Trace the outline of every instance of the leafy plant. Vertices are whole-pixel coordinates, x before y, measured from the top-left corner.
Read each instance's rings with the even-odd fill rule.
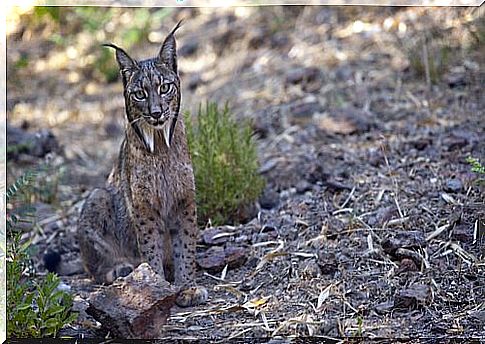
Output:
[[[472,157],[468,157],[467,160],[467,161],[471,166],[471,171],[480,174],[485,174],[485,166],[483,166],[477,158]]]
[[[7,237],[6,258],[7,264],[7,337],[38,337],[55,336],[62,327],[76,319],[77,314],[71,312],[72,304],[72,297],[69,293],[59,290],[60,280],[55,274],[50,273],[38,281],[34,278],[39,278],[32,267],[30,257],[31,243],[27,240],[22,240],[22,232],[16,229],[19,221],[28,219],[31,215],[28,205],[21,205],[12,210],[8,210],[6,219]],[[6,198],[7,203],[11,205],[18,196],[30,188],[38,172],[39,171],[28,171],[7,188]]]
[[[237,215],[238,211],[251,204],[258,198],[264,186],[264,180],[257,174],[258,164],[256,147],[249,122],[240,125],[231,118],[227,104],[221,112],[216,103],[207,103],[204,110],[200,104],[197,119],[192,123],[189,113],[186,113],[187,136],[194,169],[196,188],[196,197],[200,222],[204,223],[209,220],[214,225],[222,224],[228,221],[237,222]]]
[[[471,171],[476,173],[480,176],[475,181],[475,184],[482,188],[485,186],[485,167],[479,160],[479,159],[469,156],[466,160],[470,165],[471,167]]]

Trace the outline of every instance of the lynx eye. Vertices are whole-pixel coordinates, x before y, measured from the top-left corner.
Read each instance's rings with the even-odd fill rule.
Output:
[[[163,83],[165,84],[161,84],[160,89],[160,94],[165,94],[169,92],[171,88],[171,83]]]
[[[141,101],[146,99],[146,92],[142,90],[137,90],[139,91],[135,91],[133,94],[134,99],[138,101]]]

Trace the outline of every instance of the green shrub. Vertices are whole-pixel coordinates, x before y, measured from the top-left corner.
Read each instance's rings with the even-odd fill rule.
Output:
[[[17,222],[28,220],[32,213],[32,209],[28,205],[22,204],[17,206],[12,210],[8,210],[6,223],[7,235],[6,260],[7,280],[7,334],[8,338],[40,337],[56,336],[58,331],[64,326],[76,319],[77,314],[71,312],[72,304],[72,295],[58,289],[61,280],[54,274],[50,273],[42,278],[36,275],[31,263],[30,254],[31,247],[29,241],[22,240],[22,232],[17,229]],[[6,197],[7,204],[12,205],[20,193],[28,191],[31,182],[35,179],[38,171],[29,171],[22,176],[13,184],[7,188]]]
[[[240,125],[232,119],[227,104],[221,112],[216,103],[207,103],[204,110],[200,105],[198,115],[193,123],[190,114],[186,113],[187,136],[194,169],[199,222],[203,224],[210,220],[213,225],[218,225],[229,222],[237,222],[237,212],[244,207],[251,205],[259,196],[264,186],[264,180],[257,174],[258,164],[256,146],[253,139],[252,130],[248,122]]]
[[[468,156],[467,161],[471,166],[471,171],[480,174],[485,174],[485,166],[483,166],[477,158],[469,157]]]
[[[475,180],[475,184],[480,188],[483,189],[484,186],[485,188],[485,167],[479,160],[479,159],[469,156],[466,160],[470,165],[471,167],[471,171],[478,174],[480,176]]]

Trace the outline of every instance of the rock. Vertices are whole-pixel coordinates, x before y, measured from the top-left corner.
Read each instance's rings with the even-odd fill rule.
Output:
[[[423,305],[427,304],[431,299],[431,290],[428,285],[418,284],[413,284],[409,288],[399,291],[396,295],[394,299],[394,308],[416,308]]]
[[[464,224],[460,224],[456,226],[455,227],[452,232],[452,238],[459,241],[463,243],[472,243],[474,239],[474,230],[472,226]]]
[[[321,275],[321,271],[320,267],[317,262],[313,261],[315,260],[311,260],[306,263],[306,264],[301,273],[301,277],[302,279],[311,280],[320,276]]]
[[[261,208],[266,209],[271,209],[275,207],[279,204],[279,195],[277,192],[270,188],[266,188],[261,196],[260,195],[259,202]]]
[[[203,269],[207,270],[210,273],[217,273],[222,271],[227,264],[230,269],[238,268],[245,263],[247,259],[248,253],[246,248],[242,246],[229,246],[225,248],[219,246],[215,246],[210,248],[204,252],[198,255],[197,260],[198,265]]]
[[[298,182],[295,187],[298,194],[304,194],[305,192],[310,191],[312,190],[312,186],[309,182],[305,180],[302,180]]]
[[[457,71],[450,73],[445,74],[444,79],[450,88],[454,88],[466,86],[466,85],[471,81],[467,79],[464,68],[463,67],[463,71]]]
[[[259,173],[262,174],[266,173],[274,169],[278,164],[280,160],[275,158],[271,159],[266,160],[258,170]]]
[[[460,179],[456,178],[454,178],[447,180],[446,183],[444,190],[447,192],[450,192],[457,193],[461,192],[463,188],[463,184]]]
[[[381,315],[388,313],[391,311],[394,305],[395,304],[391,301],[388,301],[384,302],[377,304],[374,308],[376,312],[377,313]]]
[[[345,190],[349,190],[349,191],[353,189],[352,186],[345,184],[335,180],[324,180],[322,183],[327,189],[328,190],[332,192],[337,192]]]
[[[399,267],[396,272],[396,276],[397,275],[407,272],[413,272],[418,271],[418,268],[416,264],[413,259],[405,258],[403,259],[402,259]]]
[[[378,167],[385,164],[385,160],[381,150],[373,148],[369,150],[367,154],[367,159],[370,165],[374,167]]]
[[[369,218],[368,223],[371,226],[378,226],[378,227],[382,226],[387,222],[393,218],[398,216],[399,215],[398,210],[396,206],[387,206],[389,207],[385,207],[379,208],[376,215]]]
[[[452,151],[461,149],[465,147],[470,144],[474,145],[473,144],[480,141],[480,136],[475,132],[458,128],[454,128],[449,134],[449,135],[444,138],[440,146],[446,147],[448,151]]]
[[[311,83],[316,81],[321,78],[321,72],[319,68],[313,67],[309,67],[301,68],[303,67],[298,67],[290,70],[287,74],[285,82],[288,84]]]
[[[320,271],[322,274],[329,275],[333,275],[338,269],[337,261],[334,253],[329,252],[319,251],[318,253],[318,257],[317,264],[319,265]]]
[[[289,109],[291,116],[291,121],[293,125],[297,124],[299,125],[303,125],[307,124],[312,121],[313,115],[323,111],[323,108],[318,101],[310,101],[306,102],[297,102],[290,105]]]
[[[267,31],[261,28],[256,28],[249,33],[249,40],[248,44],[249,48],[254,49],[258,49],[265,43],[267,35]]]
[[[236,223],[243,224],[248,222],[257,216],[259,210],[258,206],[256,202],[252,202],[252,203],[240,205],[233,216],[230,216],[234,223]]]
[[[315,119],[316,124],[320,129],[333,134],[350,135],[368,132],[372,125],[368,114],[364,111],[353,108],[347,108],[343,109],[334,109],[324,114],[319,115]]]
[[[89,306],[86,312],[97,320],[117,338],[142,338],[147,339],[160,338],[162,327],[166,322],[176,298],[178,290],[154,272],[147,263],[143,263],[125,278],[118,278],[111,286],[103,287],[98,291],[92,293],[89,299]]]
[[[353,70],[350,66],[346,65],[342,65],[342,66],[337,67],[335,71],[335,77],[337,80],[338,81],[348,81],[353,79]]]
[[[31,133],[19,128],[12,126],[7,123],[7,146],[10,148],[7,152],[8,158],[15,158],[18,154],[22,153],[38,157],[42,157],[51,152],[57,152],[60,148],[59,144],[53,133],[49,130],[43,129],[35,133]]]
[[[57,266],[56,271],[57,274],[63,276],[69,276],[78,275],[84,273],[84,269],[82,261],[80,257],[78,257],[74,259],[68,259],[70,260],[64,259],[67,261],[61,260],[59,265]]]
[[[427,147],[432,144],[432,140],[429,138],[420,138],[413,140],[410,142],[411,146],[420,151],[424,150]]]
[[[229,230],[229,228],[221,227],[212,227],[204,230],[202,233],[203,242],[208,245],[215,245],[222,244],[226,242],[233,236],[236,234],[233,230]]]
[[[417,249],[422,247],[426,247],[427,243],[423,232],[417,231],[403,231],[398,233],[397,233],[395,237],[391,238],[384,239],[381,245],[384,251],[390,255],[394,255],[399,248],[413,249]]]

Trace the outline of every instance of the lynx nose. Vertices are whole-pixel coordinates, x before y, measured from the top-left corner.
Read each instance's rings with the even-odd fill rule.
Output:
[[[154,119],[158,119],[157,120],[161,118],[162,114],[162,112],[158,111],[156,112],[152,112],[151,115]]]

